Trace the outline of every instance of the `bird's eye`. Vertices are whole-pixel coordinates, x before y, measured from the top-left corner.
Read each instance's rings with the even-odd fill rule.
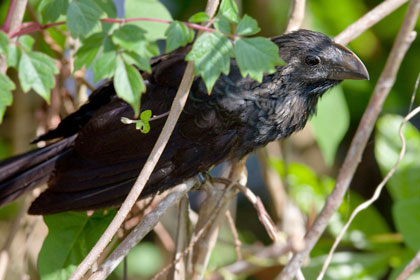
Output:
[[[310,55],[305,58],[305,60],[306,64],[310,66],[314,66],[320,63],[320,58],[316,56],[314,56]]]

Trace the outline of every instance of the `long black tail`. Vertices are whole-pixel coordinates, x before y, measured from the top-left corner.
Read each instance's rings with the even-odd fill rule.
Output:
[[[70,137],[49,145],[45,147],[36,149],[27,153],[10,158],[4,161],[0,162],[0,207],[5,204],[10,202],[16,199],[24,193],[34,188],[47,181],[51,173],[54,169],[56,160],[64,153],[69,150],[73,143],[74,137]]]

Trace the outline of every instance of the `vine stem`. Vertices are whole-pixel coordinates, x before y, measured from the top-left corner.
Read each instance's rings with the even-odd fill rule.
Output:
[[[12,38],[39,31],[58,26],[64,25],[68,22],[62,21],[60,22],[50,23],[42,25],[37,22],[28,22],[21,24],[17,30],[9,34],[9,38]],[[142,21],[162,23],[166,24],[170,24],[175,21],[154,18],[140,17],[136,17],[138,18],[118,19],[110,18],[106,18],[100,19],[101,22],[122,24],[132,22]],[[215,29],[210,27],[188,22],[182,22],[187,26],[193,29],[208,32],[214,32],[219,31]],[[224,34],[235,38],[235,36],[231,34],[225,34]]]

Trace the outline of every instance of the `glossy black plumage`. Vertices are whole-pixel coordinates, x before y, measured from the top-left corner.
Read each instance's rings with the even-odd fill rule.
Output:
[[[273,38],[280,50],[280,55],[288,64],[278,68],[274,74],[264,76],[262,84],[248,78],[242,78],[233,59],[229,75],[222,75],[217,81],[211,94],[208,94],[201,79],[195,78],[187,104],[163,154],[143,192],[142,197],[164,190],[226,159],[240,158],[268,142],[289,136],[293,132],[303,128],[310,115],[314,113],[317,100],[324,92],[346,78],[359,79],[368,79],[367,71],[355,55],[343,47],[336,44],[323,34],[304,30]],[[167,117],[152,120],[149,134],[140,133],[134,126],[121,123],[121,116],[130,118],[134,115],[130,106],[116,97],[112,83],[108,83],[92,93],[88,103],[62,121],[58,127],[36,140],[62,139],[48,146],[0,163],[0,205],[13,200],[24,192],[48,181],[48,188],[33,203],[29,211],[33,214],[48,214],[71,210],[87,210],[119,205],[128,193],[150,152]],[[152,74],[143,73],[148,92],[142,96],[142,110],[150,109],[155,116],[168,112],[185,68],[184,56],[187,49],[153,59]]]

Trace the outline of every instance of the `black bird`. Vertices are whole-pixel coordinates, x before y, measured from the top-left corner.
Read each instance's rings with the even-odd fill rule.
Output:
[[[315,111],[317,100],[325,91],[346,79],[368,79],[368,72],[356,55],[321,33],[305,30],[301,30],[271,39],[279,46],[279,54],[287,65],[279,67],[274,74],[265,75],[261,84],[248,77],[243,78],[233,59],[229,75],[221,75],[209,96],[201,78],[195,78],[188,101],[168,144],[141,196],[143,197],[162,191],[227,159],[240,158],[271,141],[287,137],[292,133],[303,128],[309,118]],[[60,139],[55,143],[6,160],[0,163],[0,205],[7,203],[43,183],[48,183],[48,188],[31,204],[29,214],[49,214],[72,210],[83,210],[119,206],[128,193],[146,160],[164,124],[166,117],[151,121],[151,131],[146,135],[135,129],[135,124],[129,125],[121,123],[121,117],[133,117],[133,109],[116,96],[113,84],[109,82],[95,91],[85,105],[62,121],[57,127],[34,141]],[[168,112],[186,66],[184,59],[188,48],[155,58],[152,63],[152,74],[142,73],[148,90],[141,98],[142,110],[151,109],[154,115],[163,115]]]

